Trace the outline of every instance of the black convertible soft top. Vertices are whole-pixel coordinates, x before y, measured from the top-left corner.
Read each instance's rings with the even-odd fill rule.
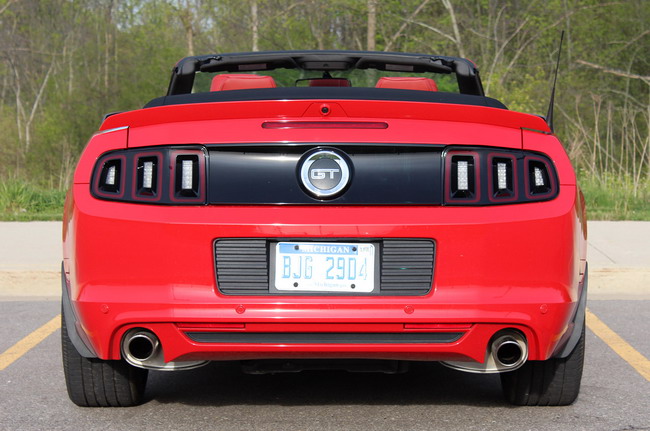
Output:
[[[474,105],[508,109],[498,100],[485,97],[478,70],[471,61],[461,58],[425,54],[357,51],[324,51],[308,50],[302,51],[246,52],[186,57],[178,62],[173,69],[167,95],[152,100],[145,107],[195,103],[261,100],[336,99],[373,100],[393,100]],[[350,87],[345,88],[327,87],[287,87],[192,93],[196,73],[201,73],[270,71],[276,69],[294,69],[323,72],[374,69],[374,70],[415,74],[424,73],[453,74],[457,78],[459,93],[420,91],[382,88]]]
[[[362,87],[354,88],[319,87],[281,87],[279,88],[249,89],[245,90],[221,91],[187,94],[172,95],[156,98],[147,103],[143,108],[172,105],[199,103],[245,101],[264,100],[307,100],[311,99],[324,100],[387,100],[438,103],[470,105],[507,109],[505,105],[498,100],[484,96],[478,96],[454,93],[421,91]]]

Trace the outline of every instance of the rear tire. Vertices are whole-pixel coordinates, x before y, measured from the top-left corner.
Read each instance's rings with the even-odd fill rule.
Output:
[[[63,365],[68,395],[72,402],[79,406],[86,407],[125,407],[138,405],[142,403],[148,372],[147,370],[134,367],[122,360],[104,360],[93,358],[86,358],[80,355],[72,343],[68,335],[65,319],[62,312],[62,321],[61,330]]]
[[[567,358],[553,358],[543,361],[529,361],[517,370],[500,374],[503,392],[508,401],[514,405],[527,406],[564,406],[572,404],[577,398],[579,393],[583,368],[585,345],[585,327],[583,323],[581,336],[577,345]]]

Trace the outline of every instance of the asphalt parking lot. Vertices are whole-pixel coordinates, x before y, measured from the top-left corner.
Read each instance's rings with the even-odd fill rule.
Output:
[[[467,374],[451,370],[435,364],[414,364],[408,373],[395,375],[349,373],[328,371],[256,376],[242,374],[234,363],[213,363],[201,369],[172,373],[152,372],[147,387],[145,405],[123,409],[81,409],[72,404],[67,397],[61,364],[58,316],[60,312],[58,270],[60,263],[60,223],[0,223],[0,315],[4,316],[0,330],[0,430],[206,429],[223,430],[485,430],[650,430],[650,246],[650,222],[590,222],[590,289],[586,360],[580,397],[573,406],[545,408],[512,407],[503,400],[498,376]]]

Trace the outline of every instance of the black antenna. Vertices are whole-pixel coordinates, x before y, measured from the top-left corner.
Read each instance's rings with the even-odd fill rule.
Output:
[[[551,131],[554,132],[553,120],[554,100],[555,94],[556,84],[560,62],[561,52],[565,30],[561,31],[561,36],[560,40],[556,66],[554,78],[548,111],[546,117],[546,121]]]

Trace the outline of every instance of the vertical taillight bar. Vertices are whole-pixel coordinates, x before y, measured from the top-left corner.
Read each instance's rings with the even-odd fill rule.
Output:
[[[480,201],[480,159],[478,153],[471,151],[452,150],[447,152],[445,156],[445,199],[447,202],[464,203],[474,203]]]
[[[444,177],[444,205],[486,205],[545,201],[556,197],[559,192],[559,183],[552,160],[543,154],[520,150],[483,147],[462,148],[452,147],[443,152]]]
[[[122,155],[111,155],[101,158],[98,164],[100,167],[98,174],[95,175],[93,187],[95,193],[101,197],[112,198],[120,198],[124,196],[125,186],[126,157]]]
[[[531,156],[526,156],[524,161],[526,174],[525,173],[526,185],[526,194],[529,199],[542,199],[555,194],[557,189],[555,177],[552,173],[551,167],[547,161],[539,157]]]
[[[206,185],[207,153],[204,147],[194,145],[190,146],[139,148],[118,150],[106,153],[99,158],[94,168],[90,187],[92,195],[96,198],[126,202],[164,204],[170,205],[186,204],[190,205],[204,204],[207,194]]]
[[[135,161],[134,166],[133,197],[138,200],[142,200],[154,202],[160,200],[162,195],[162,165],[163,157],[161,152],[145,152],[135,154],[134,159]]]
[[[490,200],[494,202],[507,202],[517,200],[518,196],[517,177],[517,165],[516,158],[512,154],[500,153],[489,153],[487,162],[488,166],[488,183],[489,191],[488,195]]]
[[[205,176],[205,154],[199,150],[175,150],[170,153],[171,176],[170,181],[170,199],[175,202],[205,202],[205,185],[206,181]]]

